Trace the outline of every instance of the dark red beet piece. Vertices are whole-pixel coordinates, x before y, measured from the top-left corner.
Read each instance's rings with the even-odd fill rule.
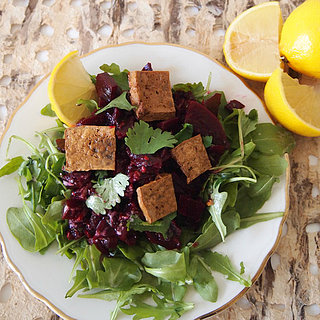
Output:
[[[230,111],[233,111],[233,109],[242,109],[246,106],[242,104],[242,103],[237,100],[232,100],[224,107]]]
[[[62,175],[63,184],[67,187],[70,188],[80,188],[90,183],[92,178],[92,175],[90,171],[74,171],[74,172],[67,173],[69,172],[64,172]]]
[[[180,120],[183,124],[186,112],[186,111],[190,102],[190,101],[194,100],[194,98],[191,92],[177,91],[175,93],[174,91],[173,97],[176,109],[176,115]]]
[[[217,92],[214,95],[204,102],[204,106],[214,114],[217,116],[218,115],[219,107],[221,102],[221,98],[222,94]]]
[[[64,153],[65,151],[65,139],[56,139],[56,142],[57,148],[59,151]]]
[[[121,90],[114,79],[107,73],[103,72],[105,73],[101,73],[96,76],[96,84],[95,84],[98,97],[98,104],[100,108],[106,106],[109,102],[117,97],[121,94]]]
[[[177,117],[172,119],[162,121],[157,124],[157,127],[161,129],[163,131],[168,131],[172,133],[172,134],[176,134],[182,128],[180,120]]]
[[[86,125],[96,125],[101,126],[106,125],[110,125],[112,124],[112,120],[109,118],[111,117],[109,113],[107,112],[101,112],[103,113],[96,114],[94,113],[87,118],[84,118],[78,121],[77,126]]]
[[[199,133],[203,136],[213,136],[213,143],[217,145],[225,145],[227,141],[227,137],[221,124],[217,117],[203,105],[195,101],[190,101],[186,114],[185,118],[185,122],[193,125],[194,134],[199,134]]]
[[[200,198],[194,199],[187,195],[183,194],[179,196],[178,207],[178,213],[186,218],[186,221],[188,225],[193,226],[193,224],[196,229],[201,220],[203,212],[206,206],[202,201]]]
[[[210,159],[213,165],[217,164],[220,158],[227,149],[227,147],[222,145],[213,145],[208,148],[207,147],[207,152]]]

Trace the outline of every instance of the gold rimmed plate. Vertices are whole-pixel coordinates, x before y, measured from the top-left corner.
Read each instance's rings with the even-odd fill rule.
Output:
[[[22,249],[10,232],[6,222],[6,209],[12,206],[22,206],[14,175],[0,178],[0,198],[2,211],[0,217],[0,236],[5,257],[12,268],[16,271],[26,287],[34,296],[43,301],[55,312],[65,319],[75,319],[82,320],[93,319],[98,320],[107,319],[116,302],[106,302],[101,300],[73,298],[65,299],[65,294],[71,285],[68,281],[73,264],[71,260],[56,254],[57,247],[53,246],[43,255],[36,253],[30,253]],[[250,109],[258,109],[259,122],[271,122],[264,108],[262,101],[235,75],[213,59],[195,50],[172,44],[148,44],[135,42],[98,49],[82,57],[82,61],[87,71],[91,74],[99,74],[99,66],[105,63],[109,64],[114,62],[129,70],[140,70],[147,62],[151,62],[154,70],[169,70],[171,84],[182,82],[197,82],[201,81],[206,85],[210,72],[212,76],[210,90],[224,90],[227,100],[236,99],[245,104],[247,113]],[[215,247],[216,251],[228,255],[234,265],[238,267],[242,260],[246,268],[246,274],[254,280],[258,278],[270,256],[274,251],[280,239],[283,224],[285,220],[287,207],[287,190],[289,175],[287,169],[287,174],[282,176],[279,183],[274,186],[271,197],[260,211],[265,212],[286,212],[283,217],[257,224],[245,229],[237,231],[227,237],[225,242]],[[8,140],[11,135],[18,135],[36,144],[35,131],[40,131],[55,125],[54,120],[40,114],[41,108],[48,103],[47,90],[48,76],[37,85],[14,114],[10,120],[1,141],[0,156],[0,166],[5,163]],[[195,303],[195,308],[184,315],[181,319],[205,318],[228,307],[243,295],[247,289],[238,283],[227,280],[220,274],[214,274],[219,287],[219,296],[216,303],[204,301],[194,290],[190,290],[184,300]],[[19,142],[15,142],[10,151],[9,157],[22,154],[28,154],[28,150]],[[118,319],[127,318],[122,316]]]

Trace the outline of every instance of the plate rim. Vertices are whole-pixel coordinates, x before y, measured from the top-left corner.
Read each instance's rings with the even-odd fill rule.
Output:
[[[289,196],[290,174],[290,159],[288,154],[285,154],[285,159],[287,160],[288,164],[286,171],[285,186],[285,210],[280,223],[278,233],[275,242],[263,260],[258,270],[252,278],[252,285],[241,290],[236,296],[220,307],[208,313],[202,315],[196,318],[198,320],[204,320],[225,310],[238,301],[253,285],[262,273],[269,259],[276,250],[280,242],[284,224],[288,216],[289,210]],[[240,77],[232,70],[214,58],[194,48],[178,44],[163,42],[128,41],[123,43],[107,45],[92,50],[80,56],[81,59],[102,50],[110,48],[139,44],[150,46],[168,46],[180,48],[197,53],[209,59],[233,74],[235,76],[259,99],[266,113],[274,124],[274,121],[266,107],[265,103],[255,91]],[[61,317],[67,320],[77,320],[69,316],[51,302],[45,297],[34,289],[28,284],[19,268],[15,265],[9,256],[4,239],[0,230],[0,243],[4,257],[9,266],[18,276],[20,280],[29,293],[39,300],[43,302],[54,312]],[[8,120],[0,139],[0,147],[1,147],[4,137],[9,129],[14,117],[16,114],[30,98],[32,95],[45,80],[50,76],[51,72],[49,72],[37,83],[33,87],[17,108],[13,111]]]

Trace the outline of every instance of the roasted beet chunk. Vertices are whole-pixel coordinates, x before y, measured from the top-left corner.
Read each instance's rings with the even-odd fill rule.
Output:
[[[152,66],[150,62],[148,62],[142,69],[141,71],[153,71],[153,70]]]
[[[233,111],[233,109],[242,109],[246,106],[242,104],[242,103],[237,100],[232,100],[224,107],[230,111]]]
[[[194,100],[194,98],[191,92],[177,91],[176,90],[173,94],[174,103],[175,103],[176,112],[176,116],[183,122],[185,117],[186,111],[190,102],[190,101]]]
[[[208,108],[211,112],[217,116],[218,114],[219,108],[221,101],[222,94],[218,92],[213,95],[213,96],[206,100],[204,104],[206,108]]]
[[[114,79],[107,73],[101,73],[97,75],[96,80],[96,85],[95,83],[97,94],[99,99],[98,104],[100,108],[106,106],[109,102],[117,97],[121,94],[121,90],[118,86]]]
[[[220,122],[216,116],[203,105],[195,101],[190,101],[186,114],[185,118],[185,122],[193,125],[194,134],[199,134],[199,133],[203,136],[213,136],[213,143],[217,145],[225,145],[227,141],[226,135],[222,126]]]
[[[74,171],[74,172],[67,173],[69,172],[64,172],[62,175],[63,184],[67,187],[70,188],[80,188],[90,183],[92,178],[92,175],[90,171]]]

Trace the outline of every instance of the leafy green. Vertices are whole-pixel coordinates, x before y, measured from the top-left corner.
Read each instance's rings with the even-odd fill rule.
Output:
[[[228,280],[236,281],[243,285],[247,287],[251,286],[252,283],[250,279],[245,279],[242,275],[243,271],[244,273],[243,263],[241,269],[242,273],[237,272],[234,267],[233,267],[229,258],[228,257],[218,253],[218,252],[207,251],[200,253],[203,258],[206,264],[214,271],[216,271],[225,275],[226,275]]]
[[[93,99],[89,100],[82,99],[78,99],[77,104],[77,105],[81,105],[83,104],[87,107],[90,112],[93,112],[98,109],[98,103],[94,100]]]
[[[248,165],[262,174],[267,175],[281,176],[285,171],[288,165],[287,161],[283,158],[278,155],[279,154],[270,155],[254,154],[248,161]]]
[[[100,214],[105,214],[105,209],[110,209],[116,205],[116,204],[121,202],[120,196],[122,197],[124,196],[124,192],[126,188],[129,184],[129,177],[119,172],[115,177],[105,179],[101,182],[99,182],[93,186],[97,194],[98,195],[92,195],[86,200],[86,204],[88,208],[92,209],[95,213]]]
[[[288,131],[282,127],[276,126],[270,123],[261,123],[256,125],[256,130],[251,133],[250,137],[256,145],[256,150],[264,154],[268,155],[272,155],[276,154],[282,156],[285,152],[289,153],[293,149],[295,145],[295,141],[293,135]]]
[[[198,82],[200,83],[181,83],[173,85],[173,91],[178,91],[191,92],[194,97],[198,102],[202,102],[204,98],[204,97],[207,93],[207,92],[202,83],[203,82]]]
[[[131,105],[127,99],[126,96],[127,93],[125,92],[124,91],[121,95],[114,99],[110,102],[104,107],[96,112],[96,114],[99,114],[103,112],[108,109],[116,107],[116,108],[121,109],[128,111],[130,111],[136,108],[136,106]]]
[[[54,117],[56,117],[56,113],[52,110],[52,107],[50,103],[48,104],[44,107],[41,109],[40,113],[45,116]]]
[[[156,306],[148,304],[137,299],[134,300],[134,305],[131,305],[130,308],[121,308],[122,312],[128,315],[135,315],[134,318],[136,320],[148,318],[151,318],[155,320],[164,320],[168,318],[168,316],[170,320],[178,319],[184,313],[189,310],[193,308],[193,303],[185,303],[177,301],[173,302],[169,301],[160,298],[155,295],[151,295],[153,299],[156,304]]]
[[[203,136],[202,139],[202,141],[205,147],[206,148],[210,147],[212,144],[213,137],[211,136]]]
[[[111,75],[118,85],[122,90],[129,90],[128,77],[128,73],[129,71],[125,69],[121,73],[119,65],[112,63],[111,65],[105,64],[104,64],[101,66],[100,67],[101,70],[110,74],[112,74]]]
[[[196,290],[201,296],[204,299],[211,302],[216,302],[218,295],[218,287],[216,282],[212,274],[208,269],[207,265],[206,265],[201,257],[197,255],[194,255],[190,262],[190,266],[188,271],[192,278],[194,286]]]
[[[240,221],[240,228],[246,228],[258,223],[266,221],[280,217],[282,217],[284,213],[282,212],[272,212],[268,213],[257,213],[253,215],[246,218],[241,218]]]
[[[173,148],[177,141],[173,135],[169,132],[163,131],[160,128],[154,129],[145,122],[140,120],[139,122],[136,122],[133,128],[129,128],[127,132],[127,136],[125,140],[126,145],[130,148],[131,152],[135,154],[153,154],[160,149],[167,147]]]
[[[127,224],[128,229],[142,232],[147,231],[161,233],[164,237],[165,239],[167,236],[167,232],[170,226],[172,220],[177,216],[177,212],[174,212],[161,219],[156,221],[152,223],[151,224],[147,222],[140,219],[137,215],[133,215]]]
[[[172,250],[165,251],[159,251],[152,253],[146,253],[141,260],[144,266],[145,271],[157,277],[173,282],[177,282],[179,281],[184,282],[186,277],[186,267],[185,254],[184,252],[180,253]]]
[[[184,123],[183,127],[179,132],[174,135],[174,138],[177,140],[176,145],[180,144],[182,142],[191,138],[193,133],[193,125],[188,123]]]
[[[9,162],[0,169],[0,177],[7,175],[9,175],[18,170],[20,166],[24,161],[24,158],[20,156],[18,156],[9,160]]]

